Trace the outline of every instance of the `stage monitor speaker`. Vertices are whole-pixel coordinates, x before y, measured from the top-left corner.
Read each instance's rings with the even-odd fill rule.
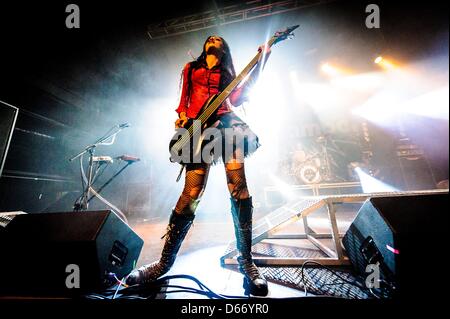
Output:
[[[118,278],[123,278],[133,269],[139,257],[144,241],[112,211],[99,211],[50,213],[26,214],[17,216],[7,225],[2,234],[2,242],[0,270],[1,278],[0,291],[4,294],[67,294],[71,295],[101,290],[109,286],[114,282],[113,273]]]
[[[8,150],[18,113],[18,108],[15,107],[4,102],[0,101],[0,175],[1,177]]]
[[[367,276],[366,269],[367,265],[379,263],[380,277],[384,280],[393,283],[396,289],[392,289],[392,297],[406,297],[412,294],[422,294],[427,289],[434,289],[440,281],[440,270],[433,270],[433,267],[441,268],[446,247],[445,235],[448,231],[448,219],[447,215],[448,193],[410,196],[376,197],[368,199],[363,205],[343,238],[343,245],[350,260],[355,269],[359,274]]]

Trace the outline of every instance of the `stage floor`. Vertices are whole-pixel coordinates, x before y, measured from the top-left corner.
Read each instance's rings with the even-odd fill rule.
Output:
[[[229,218],[224,217],[222,222],[204,215],[197,218],[183,243],[174,266],[167,275],[175,275],[184,274],[194,276],[216,293],[237,296],[244,296],[243,281],[243,275],[239,273],[235,266],[221,267],[220,259],[224,254],[230,242],[234,240],[234,230],[230,215]],[[144,241],[144,244],[137,267],[152,262],[159,258],[164,242],[161,238],[165,232],[167,221],[159,220],[155,220],[144,223],[129,224]],[[296,287],[283,285],[269,280],[269,298],[279,298],[302,297],[306,294],[302,286]],[[309,217],[309,226],[317,232],[327,232],[329,228],[326,213],[318,211]],[[338,224],[340,232],[344,234],[356,215],[356,211],[338,211]],[[281,244],[286,247],[300,247],[308,249],[315,249],[312,244],[304,240],[278,240],[276,244]],[[303,226],[300,221],[287,226],[282,232],[291,233],[303,233]],[[167,294],[167,298],[206,298],[206,297],[189,293]],[[169,283],[192,287],[196,287],[194,282],[183,279],[173,279]],[[331,246],[331,241],[324,241],[324,244]]]

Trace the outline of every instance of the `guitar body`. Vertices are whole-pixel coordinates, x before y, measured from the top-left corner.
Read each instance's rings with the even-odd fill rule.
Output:
[[[212,95],[207,101],[200,111],[196,119],[189,119],[183,128],[178,128],[169,143],[170,161],[181,164],[185,164],[198,162],[201,157],[201,153],[205,145],[211,142],[210,140],[204,141],[203,131],[208,128],[217,126],[218,122],[216,114],[217,110],[204,121],[200,120],[210,105],[214,102],[218,95]]]

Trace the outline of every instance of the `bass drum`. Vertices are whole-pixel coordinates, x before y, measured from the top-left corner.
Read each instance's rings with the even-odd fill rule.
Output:
[[[299,173],[299,177],[302,182],[306,184],[315,184],[319,183],[323,180],[322,179],[319,168],[317,166],[310,164],[306,164],[308,165],[305,165],[301,168]]]

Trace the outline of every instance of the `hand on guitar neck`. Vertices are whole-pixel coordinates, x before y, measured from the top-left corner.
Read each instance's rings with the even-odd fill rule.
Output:
[[[258,47],[258,52],[262,52],[258,63],[262,61],[264,58],[264,62],[263,63],[265,64],[271,53],[271,48],[268,44],[264,44]]]
[[[182,112],[179,114],[179,118],[175,121],[175,126],[176,130],[178,128],[184,127],[184,126],[188,121],[188,119],[185,112]]]
[[[259,58],[258,62],[259,68],[257,65],[251,72],[248,77],[242,85],[243,86],[244,86],[242,95],[246,98],[250,90],[255,84],[261,71],[263,70],[266,63],[271,53],[271,48],[268,44],[263,44],[258,47],[258,52],[262,52],[262,53]]]

